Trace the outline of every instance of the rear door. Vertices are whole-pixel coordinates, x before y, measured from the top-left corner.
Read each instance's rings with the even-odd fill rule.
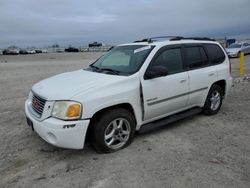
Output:
[[[180,45],[174,45],[161,48],[156,54],[153,58],[147,70],[150,71],[151,67],[156,66],[165,66],[168,70],[168,75],[151,79],[142,78],[141,82],[142,86],[143,94],[144,108],[145,106],[144,120],[154,120],[165,116],[181,109],[185,107],[188,99],[188,75],[182,62],[182,53]]]
[[[189,44],[184,46],[185,52],[185,62],[188,67],[189,83],[189,95],[188,106],[199,106],[203,103],[204,103],[206,96],[210,87],[217,79],[217,73],[216,69],[212,66],[209,65],[209,59],[205,49],[203,45],[199,44]]]

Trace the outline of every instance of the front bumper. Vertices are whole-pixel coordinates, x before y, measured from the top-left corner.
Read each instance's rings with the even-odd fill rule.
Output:
[[[28,107],[29,103],[28,99],[25,103],[25,113],[28,119],[32,122],[34,130],[37,134],[47,142],[55,146],[64,148],[73,149],[82,149],[84,146],[85,139],[87,131],[87,130],[90,120],[67,121],[60,120],[52,117],[50,117],[44,120],[40,121],[35,118],[34,117],[30,112]]]
[[[238,57],[238,53],[228,53],[228,56],[231,57]]]

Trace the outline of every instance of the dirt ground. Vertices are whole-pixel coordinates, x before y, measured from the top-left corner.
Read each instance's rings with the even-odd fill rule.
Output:
[[[191,188],[206,187],[216,188],[223,187],[250,187],[250,86],[250,82],[241,82],[237,79],[227,98],[224,102],[220,112],[214,116],[197,115],[167,126],[162,129],[150,133],[137,135],[132,144],[127,148],[115,153],[102,155],[96,153],[89,144],[82,150],[69,150],[56,148],[46,143],[34,132],[27,126],[24,111],[24,103],[31,86],[38,81],[58,73],[84,68],[102,53],[50,53],[42,54],[11,56],[0,56],[0,187],[130,187],[187,187]],[[232,65],[232,74],[234,78],[239,77],[239,59],[231,59]],[[250,55],[245,57],[246,73],[250,74]]]

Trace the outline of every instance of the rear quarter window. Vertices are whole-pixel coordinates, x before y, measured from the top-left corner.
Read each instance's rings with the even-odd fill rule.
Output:
[[[225,59],[225,55],[221,48],[216,44],[204,44],[205,49],[206,47],[207,54],[209,58],[211,64],[217,64],[222,63]]]

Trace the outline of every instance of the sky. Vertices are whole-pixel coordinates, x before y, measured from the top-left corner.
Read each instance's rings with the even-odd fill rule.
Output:
[[[10,45],[25,46],[42,46],[51,45],[57,43],[60,45],[85,45],[91,42],[97,41],[109,44],[115,44],[127,42],[149,37],[167,35],[190,36],[224,37],[237,36],[250,36],[250,0],[176,0],[172,1],[164,0],[96,0],[89,1],[81,0],[0,0],[0,47],[6,47]]]

